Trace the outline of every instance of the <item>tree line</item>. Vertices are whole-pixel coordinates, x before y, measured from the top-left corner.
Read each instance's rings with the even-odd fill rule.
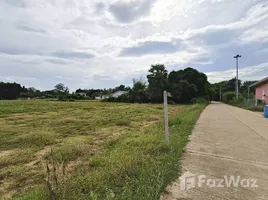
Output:
[[[56,98],[60,100],[73,100],[94,99],[101,96],[108,96],[117,91],[125,91],[125,93],[117,98],[111,97],[104,100],[107,101],[114,101],[136,103],[134,102],[143,103],[159,103],[163,101],[163,91],[168,91],[170,95],[169,100],[170,102],[179,103],[189,103],[194,102],[197,97],[203,97],[212,98],[211,85],[208,81],[206,75],[192,68],[188,68],[181,70],[168,72],[163,64],[158,64],[152,65],[148,71],[147,80],[137,79],[133,79],[133,87],[126,87],[124,84],[114,88],[104,89],[82,89],[80,88],[71,94],[68,87],[61,83],[57,84],[52,90],[42,91],[33,88],[27,88],[16,83],[6,83],[0,82],[0,99],[34,98],[40,98],[45,99]]]
[[[21,86],[20,84],[14,83],[8,83],[0,82],[0,99],[5,99],[9,100],[16,99],[19,97],[20,97],[21,93],[26,92],[27,92],[27,90],[26,88]]]
[[[57,84],[52,90],[41,91],[32,87],[26,88],[17,83],[8,83],[0,82],[0,99],[34,98],[49,99],[56,99],[64,101],[81,100],[93,100],[97,97],[110,97],[103,100],[105,101],[115,102],[144,103],[159,103],[163,101],[163,91],[166,91],[170,93],[169,102],[174,103],[194,103],[198,97],[204,97],[209,100],[219,101],[221,100],[227,103],[234,101],[236,84],[236,78],[227,81],[223,81],[212,84],[209,83],[205,74],[192,68],[188,68],[180,70],[173,70],[169,74],[164,65],[160,64],[152,65],[148,71],[147,80],[139,79],[133,79],[133,85],[130,87],[123,85],[114,88],[104,89],[82,89],[80,88],[71,94],[68,87],[61,83]],[[242,81],[238,79],[239,87],[239,101],[242,101],[246,98],[254,99],[254,88],[251,87],[248,95],[248,87],[257,81],[246,81],[242,83]],[[125,93],[116,98],[110,95],[118,91],[125,91]]]
[[[226,103],[231,103],[237,101],[242,102],[246,99],[254,99],[254,94],[255,90],[254,87],[249,88],[249,86],[257,82],[258,81],[244,81],[243,84],[241,80],[238,80],[239,96],[238,100],[235,99],[236,83],[236,78],[232,78],[232,79],[225,81],[218,82],[211,85],[212,95],[212,100],[216,101],[220,101],[220,100]]]
[[[52,90],[41,91],[34,88],[35,87],[26,88],[17,83],[8,83],[0,82],[0,99],[7,100],[12,100],[20,98],[34,98],[49,99],[70,100],[93,100],[98,96],[109,95],[117,91],[126,91],[130,90],[130,87],[126,87],[125,85],[121,85],[117,87],[113,88],[105,89],[78,89],[74,92],[70,93],[69,88],[62,83],[57,84]],[[81,94],[85,94],[86,95],[81,95]]]
[[[122,95],[117,98],[110,97],[105,101],[115,101],[126,102],[135,103],[133,102],[146,103],[150,102],[153,103],[158,103],[163,102],[163,92],[166,91],[170,93],[169,101],[173,103],[194,103],[197,97],[202,97],[206,96],[208,99],[210,96],[210,85],[205,74],[200,72],[195,69],[191,68],[187,68],[183,70],[173,71],[169,73],[166,69],[164,65],[160,64],[152,65],[148,72],[147,78],[147,82],[142,80],[133,80],[133,87],[126,93]]]

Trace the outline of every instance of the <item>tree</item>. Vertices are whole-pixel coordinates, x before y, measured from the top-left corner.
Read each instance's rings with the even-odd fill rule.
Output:
[[[149,102],[149,94],[147,90],[147,86],[145,82],[141,79],[137,80],[138,79],[133,79],[133,86],[129,93],[130,102],[134,102],[145,103]]]
[[[125,91],[126,88],[125,85],[120,85],[120,86],[115,89],[118,89],[120,91]]]
[[[65,91],[65,87],[63,83],[60,83],[56,85],[55,86],[54,88],[59,92],[64,92]]]
[[[234,79],[229,80],[227,83],[226,87],[226,91],[236,91],[236,78],[232,78]],[[238,80],[238,88],[240,88],[241,84],[241,80]]]
[[[69,94],[69,88],[67,87],[65,87],[65,91],[63,91],[67,94]]]
[[[191,84],[193,84],[197,87],[198,91],[197,95],[199,96],[203,96],[206,95],[206,84],[208,83],[207,78],[207,76],[203,73],[201,73],[195,69],[191,68],[185,68],[187,69],[176,71],[171,71],[168,77],[169,82],[175,84],[175,83],[179,83],[179,81],[184,80]]]
[[[6,99],[10,100],[19,98],[21,93],[27,93],[27,89],[25,87],[21,87],[21,85],[14,82],[15,83],[8,83],[0,82],[0,99]]]
[[[197,91],[197,87],[193,84],[191,84],[187,81],[183,80],[179,82],[179,87],[183,88],[182,89],[182,95],[180,101],[180,103],[191,103],[191,100],[196,97]]]
[[[240,92],[242,95],[243,96],[246,98],[248,97],[248,88],[249,90],[250,88],[249,93],[251,97],[253,96],[255,92],[255,88],[253,87],[249,88],[249,86],[259,81],[244,81],[241,87],[240,88]]]
[[[54,88],[58,91],[56,92],[63,93],[69,94],[69,88],[62,83],[57,84]]]
[[[152,65],[148,72],[150,73],[147,75],[148,83],[149,83],[148,88],[149,93],[150,93],[152,103],[153,102],[158,102],[158,103],[163,101],[163,93],[168,87],[168,81],[167,76],[168,78],[168,73],[164,65],[159,64],[155,65]]]
[[[223,98],[223,94],[227,92],[232,92],[233,94],[236,90],[236,78],[232,78],[232,79],[226,81],[222,81],[217,83],[212,84],[211,87],[213,87],[214,92],[213,92],[214,94],[212,98],[213,100],[218,101],[220,100],[220,95],[221,93]],[[238,80],[239,92],[243,97],[247,97],[248,93],[248,86],[256,82],[257,81],[246,81],[242,84],[241,85],[242,81],[240,80]],[[250,90],[250,94],[254,94],[254,88],[251,88]],[[222,98],[221,98],[222,100],[224,99]]]
[[[147,87],[145,82],[141,79],[137,80],[138,79],[133,79],[133,86],[132,90],[136,92],[143,91],[147,88],[145,87]]]
[[[184,80],[180,80],[178,84],[173,84],[175,83],[170,84],[169,91],[172,95],[171,99],[175,102],[178,103],[191,103],[192,100],[196,97],[197,93],[197,88],[194,84],[190,84],[189,82]]]
[[[215,88],[208,82],[207,81],[205,88],[205,92],[209,102],[213,100],[213,99],[216,94]]]
[[[178,70],[180,71],[174,71],[170,72],[168,76],[168,81],[171,83],[175,83],[173,84],[178,83],[179,83],[180,80],[183,80],[184,71],[182,70]]]

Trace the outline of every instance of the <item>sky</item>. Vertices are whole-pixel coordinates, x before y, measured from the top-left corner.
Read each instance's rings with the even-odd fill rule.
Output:
[[[262,0],[0,0],[0,81],[9,82],[17,82],[28,87],[33,87],[43,90],[51,89],[58,83],[63,83],[72,90],[79,88],[110,88],[122,84],[131,85],[133,78],[146,77],[148,70],[152,64],[164,64],[169,71],[192,67],[202,72],[206,73],[211,83],[230,79],[235,77],[236,62],[233,56],[239,54],[243,55],[239,62],[239,77],[243,80],[258,80],[268,76],[268,0]]]

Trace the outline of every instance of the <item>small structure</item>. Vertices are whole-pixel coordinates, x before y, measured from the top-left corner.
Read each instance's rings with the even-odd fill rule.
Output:
[[[96,99],[94,100],[102,100],[102,97],[98,96],[94,98]]]
[[[96,95],[95,100],[103,100],[109,98],[109,96],[107,95],[103,95],[101,96],[97,96]]]
[[[119,91],[115,92],[109,95],[103,95],[97,96],[96,95],[95,100],[101,100],[108,99],[110,97],[117,98],[121,95],[127,93],[127,91]]]
[[[112,97],[117,98],[123,94],[127,93],[127,91],[119,91],[115,92],[111,95]]]
[[[262,101],[264,104],[268,105],[268,77],[266,78],[265,78],[260,81],[249,86],[250,88],[253,87],[255,88],[255,94],[256,106],[258,101]]]
[[[77,92],[76,94],[80,95],[81,96],[86,97],[87,95],[87,93],[83,92]]]

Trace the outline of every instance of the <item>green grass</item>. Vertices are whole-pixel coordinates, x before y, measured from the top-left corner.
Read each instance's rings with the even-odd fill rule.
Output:
[[[2,157],[0,161],[0,168],[7,166],[18,164],[23,164],[28,162],[33,159],[33,152],[35,152],[31,149],[23,149],[21,150],[15,150],[9,153],[5,156]]]
[[[159,199],[161,192],[163,192],[167,184],[171,182],[178,174],[179,166],[178,168],[179,158],[188,139],[190,133],[204,106],[196,105],[192,106],[188,106],[182,111],[178,112],[176,116],[172,117],[170,121],[172,125],[171,132],[170,145],[165,145],[163,130],[164,128],[162,123],[158,123],[150,127],[145,129],[143,134],[135,133],[130,132],[111,144],[107,146],[104,152],[90,159],[89,164],[80,169],[74,177],[70,179],[64,187],[59,189],[58,198],[73,199],[133,199],[142,199],[146,200],[151,199]]]
[[[0,102],[0,133],[1,138],[0,145],[1,164],[0,175],[0,195],[15,194],[12,199],[19,200],[29,199],[34,200],[49,199],[53,197],[60,199],[157,199],[169,183],[178,176],[179,168],[179,159],[193,127],[205,105],[201,104],[183,106],[179,105],[169,106],[170,124],[170,145],[165,145],[162,105],[127,104],[95,102],[52,102],[40,101],[6,101]],[[54,192],[50,193],[44,182],[46,175],[43,163],[56,163],[57,170],[54,175],[58,177],[58,184]],[[67,173],[61,174],[60,163],[64,163]],[[9,183],[7,187],[2,187],[4,182]],[[13,154],[22,156],[8,156]]]
[[[126,120],[118,120],[120,121],[116,122],[116,125],[119,126],[130,126],[131,122]]]
[[[48,199],[49,197],[47,193],[46,189],[42,188],[38,188],[38,189],[31,190],[26,193],[23,195],[19,195],[13,198],[13,200],[33,200]]]
[[[263,112],[264,110],[264,106],[262,105],[257,105],[259,106],[252,105],[241,103],[234,103],[230,105],[236,106],[247,110],[249,110],[255,112]]]

